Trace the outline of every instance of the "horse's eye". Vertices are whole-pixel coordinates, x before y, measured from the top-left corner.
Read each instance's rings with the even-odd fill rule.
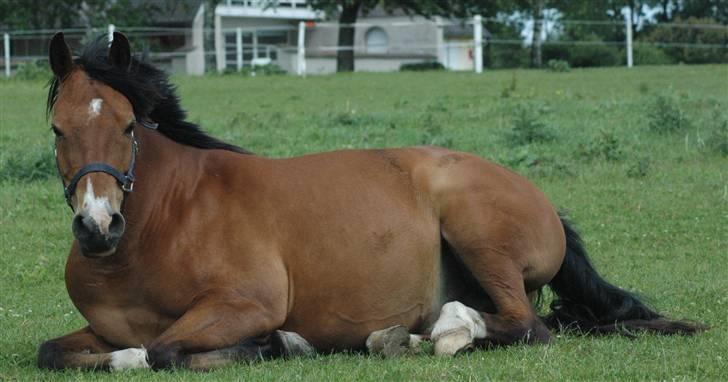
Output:
[[[59,138],[63,137],[63,133],[54,125],[53,126],[52,124],[51,129],[57,138]]]
[[[127,127],[124,132],[125,135],[131,135],[133,131],[135,125],[134,121],[127,126]]]

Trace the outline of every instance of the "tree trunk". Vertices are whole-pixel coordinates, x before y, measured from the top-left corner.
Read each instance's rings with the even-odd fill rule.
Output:
[[[354,46],[355,28],[352,24],[356,22],[361,5],[361,1],[357,0],[349,4],[343,6],[339,19],[338,49],[337,52],[337,72],[351,72],[355,70],[354,61]]]
[[[633,33],[633,37],[636,37],[638,31],[637,27],[639,23],[638,20],[641,14],[642,2],[639,0],[633,0],[632,2],[632,6],[630,7],[632,26]]]
[[[533,12],[534,20],[534,24],[531,48],[531,63],[532,67],[538,68],[542,66],[542,41],[541,37],[543,29],[543,16],[544,0],[535,0]]]
[[[670,0],[661,0],[660,4],[662,9],[662,10],[661,14],[658,14],[657,17],[658,21],[667,22],[671,20],[669,6],[670,8]]]

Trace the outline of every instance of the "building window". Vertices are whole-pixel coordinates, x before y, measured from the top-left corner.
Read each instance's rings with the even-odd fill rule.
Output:
[[[373,27],[367,31],[365,36],[366,42],[366,48],[367,52],[372,53],[386,53],[388,48],[389,41],[387,33],[383,29],[379,27]]]

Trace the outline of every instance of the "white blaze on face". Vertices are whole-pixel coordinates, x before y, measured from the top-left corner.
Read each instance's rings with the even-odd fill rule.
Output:
[[[86,218],[90,218],[94,220],[102,234],[108,234],[108,230],[112,219],[111,214],[111,208],[107,197],[96,197],[94,193],[93,185],[90,178],[87,178],[87,185],[83,200],[82,209],[82,213]]]
[[[89,120],[92,119],[96,118],[100,114],[103,101],[102,99],[98,98],[94,98],[90,101],[88,110]]]
[[[147,360],[147,351],[143,348],[130,348],[122,350],[111,352],[110,368],[114,371],[131,369],[150,368],[149,364]]]

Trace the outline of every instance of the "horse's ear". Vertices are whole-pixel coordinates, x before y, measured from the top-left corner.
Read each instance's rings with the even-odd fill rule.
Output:
[[[49,48],[49,59],[52,70],[56,77],[63,78],[71,70],[73,63],[71,50],[65,41],[63,32],[57,32],[52,39]]]
[[[131,62],[131,54],[129,41],[124,34],[117,32],[113,32],[113,40],[109,52],[109,61],[112,65],[124,70],[128,70]]]

